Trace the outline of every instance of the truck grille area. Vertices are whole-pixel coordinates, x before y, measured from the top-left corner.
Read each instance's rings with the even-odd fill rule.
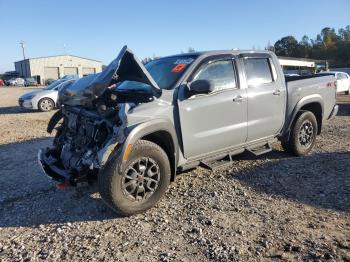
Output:
[[[67,170],[72,170],[80,172],[84,168],[95,169],[99,164],[96,159],[97,152],[104,144],[108,139],[112,133],[112,125],[107,120],[100,117],[97,113],[85,111],[86,110],[73,111],[65,109],[63,110],[64,120],[62,124],[59,128],[54,143],[55,147],[60,151],[60,164]]]

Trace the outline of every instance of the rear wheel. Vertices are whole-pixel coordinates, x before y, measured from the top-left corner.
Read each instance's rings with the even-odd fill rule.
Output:
[[[120,172],[119,167],[115,161],[110,161],[104,169],[99,173],[98,178],[99,190],[102,198],[113,210],[122,215],[131,215],[142,212],[154,206],[164,194],[170,182],[170,166],[168,158],[163,149],[156,144],[149,141],[141,140],[134,145],[127,161]]]
[[[288,152],[298,156],[306,155],[311,151],[314,146],[316,138],[317,132],[317,121],[315,115],[311,112],[307,111],[305,112],[301,112],[298,116],[295,122],[292,127],[289,139],[282,139],[282,147]]]
[[[38,109],[43,112],[47,112],[52,110],[54,107],[54,103],[52,99],[48,98],[42,98],[38,103]]]

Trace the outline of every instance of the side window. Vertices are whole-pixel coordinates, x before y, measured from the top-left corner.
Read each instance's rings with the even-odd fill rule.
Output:
[[[233,67],[233,63],[230,59],[229,61],[219,61],[210,63],[201,68],[198,73],[197,73],[193,79],[193,81],[198,80],[210,80],[214,83],[215,89],[215,91],[236,88],[236,81],[235,72]]]
[[[256,86],[258,85],[270,83],[274,81],[274,76],[273,76],[270,62],[268,58],[245,58],[244,61],[245,69],[247,78],[248,86]]]
[[[338,80],[342,80],[343,78],[341,73],[337,73],[336,76],[337,81]]]

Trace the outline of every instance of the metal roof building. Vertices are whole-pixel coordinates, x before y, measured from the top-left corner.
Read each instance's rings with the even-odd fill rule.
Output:
[[[66,75],[77,75],[80,77],[90,74],[94,73],[98,73],[102,71],[102,63],[99,61],[80,57],[71,55],[58,55],[56,56],[49,56],[45,57],[31,58],[15,62],[15,69],[21,77],[36,77],[39,83],[44,84],[46,80],[51,79],[57,79],[61,78]]]
[[[311,59],[301,58],[287,57],[283,57],[279,56],[278,58],[281,66],[302,67],[315,68],[319,65],[321,65],[325,68],[328,69],[328,61],[326,60],[321,60]]]

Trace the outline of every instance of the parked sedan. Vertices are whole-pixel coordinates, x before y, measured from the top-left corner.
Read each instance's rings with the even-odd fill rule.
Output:
[[[27,93],[23,95],[19,98],[19,106],[27,109],[31,109],[38,110],[44,112],[50,111],[56,107],[57,107],[58,90],[64,85],[73,82],[77,79],[69,79],[71,80],[64,79],[60,79],[53,82],[45,88]]]
[[[334,75],[337,81],[337,93],[341,92],[345,92],[348,96],[350,92],[350,77],[347,73],[343,72],[334,71],[331,71],[327,72],[322,72],[317,74],[320,75]]]
[[[25,80],[22,78],[11,78],[11,79],[6,81],[6,85],[11,86],[24,86],[25,84]]]
[[[35,78],[25,78],[25,86],[37,86],[38,84]]]

